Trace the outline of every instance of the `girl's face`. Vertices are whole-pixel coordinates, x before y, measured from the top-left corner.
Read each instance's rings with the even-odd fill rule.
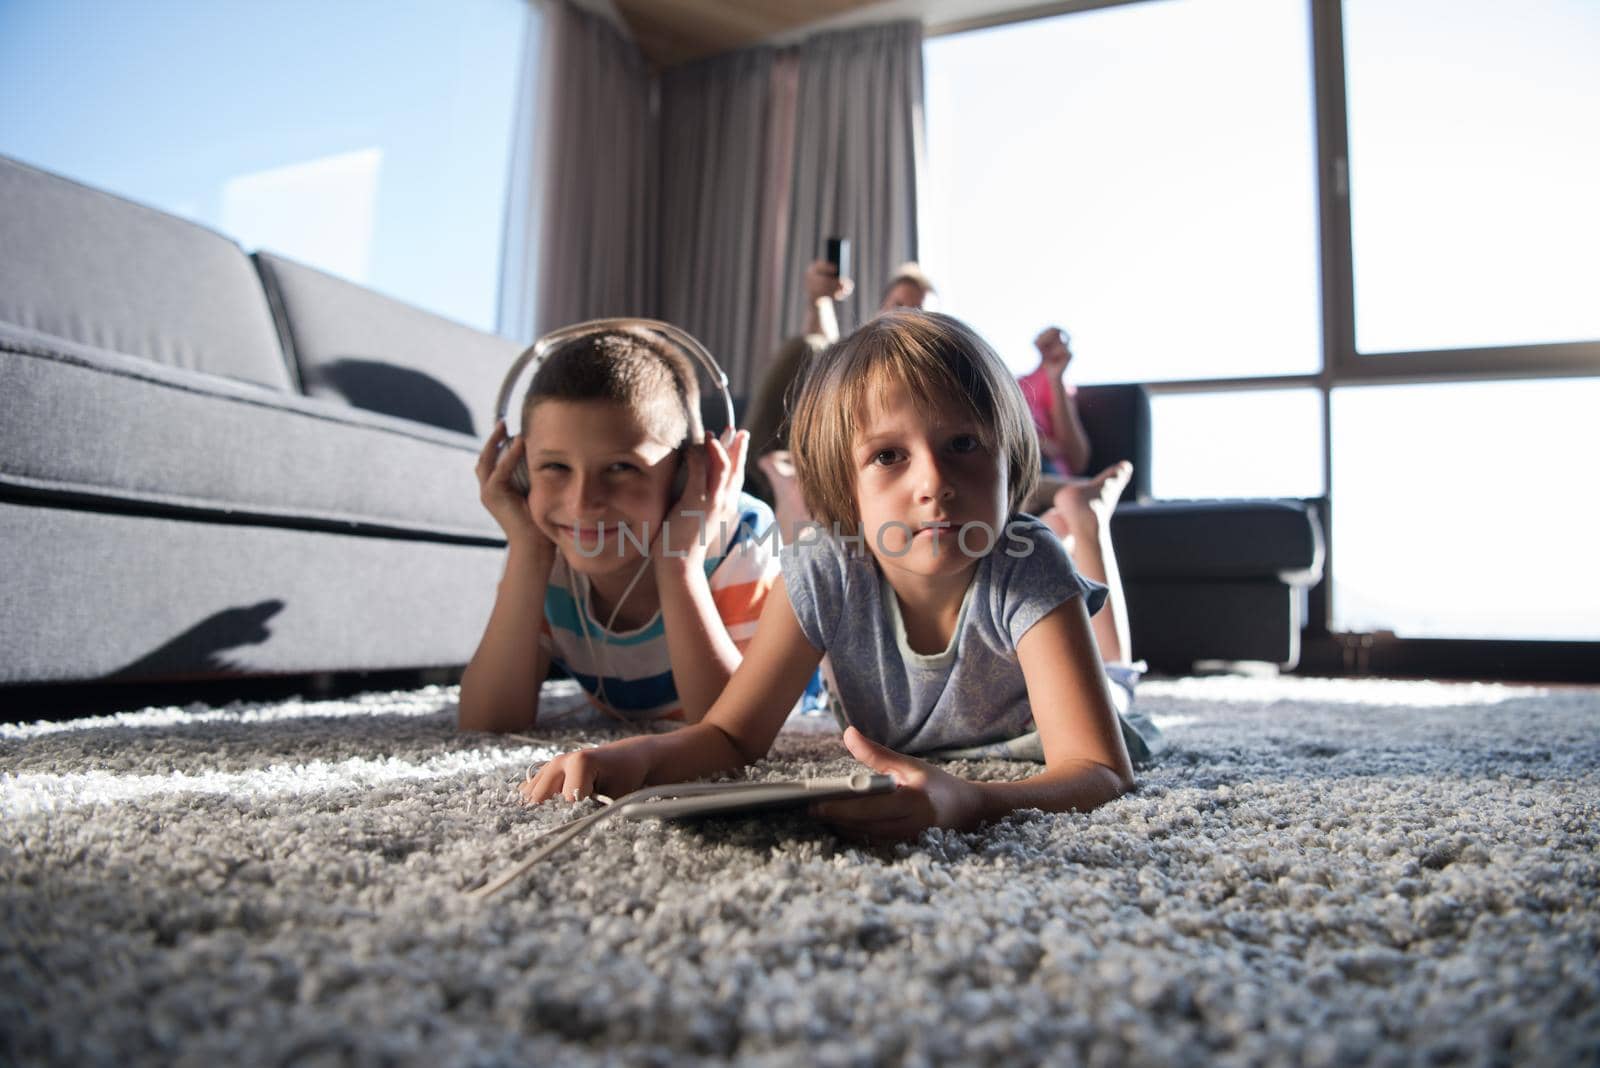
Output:
[[[641,557],[640,544],[648,545],[657,535],[667,511],[672,480],[678,461],[673,447],[653,437],[628,407],[605,401],[549,400],[539,401],[527,416],[526,451],[530,481],[529,506],[538,528],[559,548],[571,570],[593,577],[636,568]]]
[[[858,430],[852,449],[858,506],[865,543],[887,575],[931,577],[955,575],[968,570],[1002,540],[1008,502],[1006,460],[985,447],[971,413],[948,403],[932,405],[924,414],[903,384],[891,384],[877,393]]]

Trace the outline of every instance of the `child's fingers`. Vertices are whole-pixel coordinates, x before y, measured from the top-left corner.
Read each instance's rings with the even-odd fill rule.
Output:
[[[578,765],[567,777],[562,790],[562,795],[567,801],[578,802],[594,794],[595,769],[586,763]]]
[[[684,505],[695,504],[708,495],[706,476],[707,469],[706,448],[691,447],[686,450],[685,462],[687,466],[687,474],[684,484],[684,491],[679,501]]]
[[[539,804],[553,796],[561,789],[565,778],[564,770],[565,758],[557,758],[544,766],[533,781],[531,790],[523,792],[531,804]]]
[[[906,819],[914,815],[921,806],[915,790],[898,789],[891,792],[861,798],[823,802],[813,806],[817,817],[842,826],[863,826]]]
[[[508,445],[504,448],[495,464],[491,477],[492,481],[499,484],[509,484],[512,472],[517,462],[523,454],[524,448],[524,439],[519,436],[512,439]]]
[[[726,448],[722,441],[708,432],[706,436],[706,445],[705,452],[707,467],[706,485],[708,498],[715,497],[725,484],[727,474],[731,466]]]
[[[575,802],[591,795],[594,791],[594,784],[598,769],[596,762],[590,751],[580,750],[561,758],[563,765],[563,779],[557,792],[566,800]]]
[[[730,470],[728,484],[730,491],[736,493],[741,490],[744,481],[750,436],[748,430],[739,430],[732,434],[726,446]]]
[[[499,453],[499,448],[506,435],[505,422],[502,420],[497,422],[478,455],[476,466],[481,482],[492,470]]]
[[[523,438],[517,437],[511,439],[499,452],[496,457],[490,457],[480,460],[477,470],[480,486],[484,487],[509,488],[512,471],[516,463],[523,453]]]

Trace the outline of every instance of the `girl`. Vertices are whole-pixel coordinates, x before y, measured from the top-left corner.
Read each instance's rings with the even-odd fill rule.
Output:
[[[633,738],[556,758],[523,787],[524,798],[537,803],[559,793],[575,801],[598,790],[616,796],[640,787],[732,770],[764,756],[822,654],[828,654],[847,747],[858,760],[896,779],[894,793],[818,806],[817,814],[862,838],[912,838],[930,825],[965,829],[1018,808],[1091,809],[1134,785],[1127,740],[1144,749],[1139,735],[1119,721],[1088,617],[1106,598],[1106,588],[1077,574],[1058,533],[1080,536],[1074,524],[1098,516],[1120,491],[1130,469],[1123,464],[1058,500],[1051,527],[1018,511],[1038,481],[1039,451],[1032,421],[1019,387],[989,345],[949,316],[898,311],[877,318],[818,358],[797,399],[791,436],[800,487],[810,513],[830,531],[784,548],[782,568],[744,662],[702,722],[673,734]],[[967,755],[983,751],[1043,759],[1044,771],[1018,782],[968,782],[907,754]],[[1098,560],[1109,539],[1096,536],[1093,555]],[[1118,642],[1115,627],[1101,641]]]

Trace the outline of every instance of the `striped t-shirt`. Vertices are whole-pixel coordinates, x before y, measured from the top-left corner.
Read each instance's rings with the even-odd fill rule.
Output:
[[[541,648],[585,689],[596,704],[603,678],[605,706],[630,720],[641,722],[661,718],[682,719],[682,713],[672,673],[663,619],[659,610],[646,624],[632,631],[607,631],[576,591],[572,573],[558,555],[547,586]],[[738,521],[721,551],[708,553],[705,565],[714,602],[731,639],[743,651],[753,636],[765,599],[780,574],[777,537],[772,510],[756,497],[740,494]]]

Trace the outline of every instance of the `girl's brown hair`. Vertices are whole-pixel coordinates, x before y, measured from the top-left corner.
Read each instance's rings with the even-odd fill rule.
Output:
[[[1006,459],[1009,512],[1016,513],[1035,490],[1041,469],[1037,435],[1021,389],[996,352],[970,328],[953,317],[937,313],[903,310],[880,315],[816,358],[793,405],[790,440],[802,493],[814,520],[848,535],[860,532],[853,450],[859,425],[874,395],[891,383],[904,387],[924,410],[936,404],[957,406],[972,415],[984,448]]]

